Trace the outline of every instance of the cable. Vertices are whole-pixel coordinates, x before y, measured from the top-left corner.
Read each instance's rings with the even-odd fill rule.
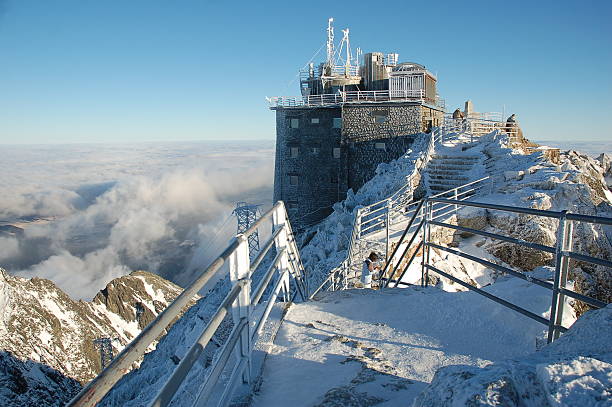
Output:
[[[294,76],[292,80],[287,84],[283,90],[283,93],[291,86],[300,75],[301,71],[305,69],[314,59],[326,45],[327,44],[323,44],[308,61],[300,70],[296,76]]]

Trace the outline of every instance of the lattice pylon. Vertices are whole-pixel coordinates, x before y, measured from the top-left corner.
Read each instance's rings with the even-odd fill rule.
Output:
[[[95,345],[99,348],[100,355],[101,367],[103,369],[107,367],[113,359],[112,340],[110,337],[101,337],[93,341]]]
[[[239,234],[243,233],[257,220],[259,212],[259,205],[255,205],[244,202],[238,202],[233,212],[237,218],[237,233]],[[256,231],[248,236],[248,242],[250,257],[253,258],[258,253],[260,249],[258,231]]]

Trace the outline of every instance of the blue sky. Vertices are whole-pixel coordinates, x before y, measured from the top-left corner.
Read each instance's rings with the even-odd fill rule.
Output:
[[[128,142],[170,140],[271,139],[275,138],[274,113],[268,110],[264,96],[298,95],[298,83],[292,82],[298,70],[324,42],[327,17],[334,16],[337,38],[342,28],[350,27],[352,44],[366,51],[398,52],[402,61],[419,61],[439,76],[439,90],[450,111],[470,98],[478,111],[505,111],[516,113],[528,137],[538,140],[580,141],[612,139],[607,120],[612,110],[612,23],[612,1],[415,2],[309,2],[133,1],[60,1],[0,0],[0,143]]]

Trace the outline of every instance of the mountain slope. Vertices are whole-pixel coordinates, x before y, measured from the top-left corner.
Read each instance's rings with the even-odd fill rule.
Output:
[[[0,373],[0,382],[13,383],[8,392],[0,393],[0,405],[21,405],[27,400],[37,400],[38,405],[56,405],[45,403],[46,397],[39,400],[41,388],[51,395],[50,400],[66,400],[101,370],[99,352],[93,341],[101,337],[112,338],[113,353],[116,354],[183,290],[174,284],[154,274],[138,271],[112,281],[90,302],[72,300],[51,281],[38,278],[27,279],[11,276],[0,268],[0,351],[5,362]],[[137,318],[136,311],[137,307],[141,311]],[[19,403],[13,398],[19,394]]]

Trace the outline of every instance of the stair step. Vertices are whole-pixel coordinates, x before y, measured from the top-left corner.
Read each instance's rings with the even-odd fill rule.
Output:
[[[463,170],[428,170],[430,171],[425,171],[424,174],[426,174],[434,176],[441,176],[456,177],[460,177],[467,172]]]
[[[450,170],[467,171],[471,170],[474,166],[468,166],[450,165],[446,166],[438,165],[432,165],[427,167],[431,168],[429,169],[438,170]]]
[[[475,164],[476,162],[472,161],[460,160],[450,160],[452,159],[444,160],[438,160],[434,159],[430,161],[433,165],[463,165],[470,166]]]
[[[428,174],[429,179],[432,180],[442,180],[461,181],[465,181],[465,182],[469,181],[469,177],[461,176],[450,176],[442,174],[443,175],[436,175]]]
[[[473,160],[478,160],[483,157],[478,156],[460,155],[451,155],[439,154],[436,154],[432,155],[433,160],[434,159],[452,159]]]

